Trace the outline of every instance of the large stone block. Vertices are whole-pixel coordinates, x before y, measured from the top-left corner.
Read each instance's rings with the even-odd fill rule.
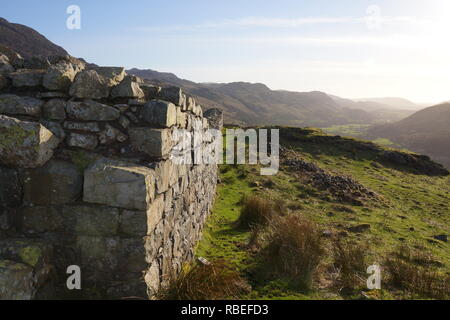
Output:
[[[185,102],[185,97],[181,88],[173,86],[168,86],[170,87],[164,87],[159,91],[158,98],[159,99],[171,102],[179,106],[183,106]]]
[[[122,82],[111,90],[111,97],[116,98],[144,98],[145,94],[144,93],[141,89],[139,85],[140,80],[136,77],[132,76],[126,76]]]
[[[147,233],[150,234],[153,232],[157,224],[161,221],[164,211],[165,204],[164,199],[164,195],[158,195],[150,205],[150,206],[147,212]]]
[[[34,98],[28,97],[21,97],[16,95],[10,94],[2,94],[0,97],[0,113],[4,114],[13,115],[18,115],[39,116],[41,112],[42,104],[43,106],[43,101]]]
[[[14,166],[24,168],[33,168],[44,165],[53,155],[53,151],[59,143],[59,139],[50,131],[38,123],[23,121],[9,117],[0,115],[0,136],[2,137],[0,141],[0,163],[10,166]]]
[[[81,196],[82,190],[83,177],[75,165],[67,162],[56,160],[50,160],[45,166],[38,168],[26,170],[24,173],[24,201],[38,205],[53,205],[71,203],[75,201]]]
[[[47,70],[33,69],[22,69],[15,72],[10,73],[9,76],[12,80],[13,87],[36,87],[42,85],[44,76]]]
[[[98,99],[107,98],[110,92],[110,88],[107,84],[106,80],[95,71],[93,70],[85,70],[78,73],[75,78],[73,83],[70,88],[69,93],[72,96],[77,98]]]
[[[94,71],[98,74],[104,79],[103,82],[106,86],[111,87],[117,85],[124,79],[125,75],[126,75],[125,70],[123,67],[111,67],[98,66],[94,67],[90,67],[89,69]]]
[[[37,234],[51,232],[65,232],[64,224],[64,220],[60,212],[54,207],[32,206],[28,206],[21,209],[22,225],[22,229],[25,234]]]
[[[43,86],[49,90],[61,91],[66,92],[68,91],[76,75],[76,73],[72,65],[72,64],[62,61],[60,62],[51,66],[47,71],[43,78]]]
[[[55,120],[64,120],[66,117],[65,106],[66,108],[66,101],[61,99],[52,99],[50,100],[44,104],[43,109],[43,115],[46,119]]]
[[[124,236],[131,237],[144,237],[147,233],[147,215],[146,211],[124,210],[121,215],[120,222],[119,233]]]
[[[164,157],[169,155],[173,147],[174,143],[172,139],[172,133],[170,129],[155,129],[143,127],[139,127],[135,128],[130,128],[129,133],[132,145],[135,150],[143,152],[152,157]]]
[[[67,137],[66,142],[68,146],[73,147],[80,148],[88,150],[94,150],[98,145],[98,140],[97,136],[75,133],[71,132]]]
[[[114,236],[118,234],[119,226],[119,210],[116,208],[112,208],[101,206],[96,206],[77,205],[73,206],[62,206],[61,213],[64,223],[66,232],[86,236]]]
[[[117,120],[120,116],[120,111],[113,107],[106,105],[91,100],[87,100],[83,102],[77,102],[69,101],[66,106],[66,110],[68,115],[71,119],[77,120],[88,121],[112,121]]]
[[[84,201],[90,203],[105,204],[109,206],[141,210],[147,210],[154,197],[155,191],[155,183],[154,172],[152,169],[122,161],[107,159],[100,159],[93,164],[85,171],[84,188]]]
[[[160,126],[165,128],[174,126],[177,122],[177,109],[174,104],[169,102],[157,100],[154,100],[149,102],[143,107],[142,112],[142,116],[143,120],[150,124]]]
[[[16,71],[15,70],[14,68],[10,63],[9,58],[5,55],[0,53],[0,74],[5,74]]]
[[[36,295],[36,289],[34,283],[34,273],[33,268],[28,265],[10,260],[2,259],[4,260],[0,260],[0,300],[31,300]]]

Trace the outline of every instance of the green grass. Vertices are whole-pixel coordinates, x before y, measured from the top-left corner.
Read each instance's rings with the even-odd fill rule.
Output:
[[[336,174],[347,175],[380,195],[383,201],[365,204],[361,206],[337,203],[325,197],[324,192],[316,189],[297,178],[295,174],[283,166],[276,176],[268,177],[260,176],[258,166],[243,166],[223,165],[220,170],[222,182],[218,187],[216,202],[204,232],[204,236],[197,249],[196,254],[211,260],[224,259],[231,263],[252,286],[252,291],[240,298],[247,299],[345,299],[359,298],[358,294],[345,296],[327,285],[326,270],[316,281],[315,289],[307,294],[297,291],[287,280],[277,279],[263,281],[257,278],[254,271],[259,262],[257,257],[248,249],[249,231],[238,228],[236,222],[239,216],[241,206],[240,201],[244,194],[251,194],[273,200],[282,199],[291,213],[304,215],[318,223],[323,229],[338,233],[344,231],[351,226],[366,223],[371,225],[370,231],[359,234],[349,233],[347,239],[361,243],[368,246],[367,262],[382,264],[384,257],[402,243],[406,243],[413,247],[431,253],[439,263],[439,272],[450,273],[450,244],[433,240],[433,235],[448,234],[450,223],[450,176],[430,176],[410,173],[407,168],[387,167],[375,165],[376,155],[369,151],[361,151],[355,147],[360,141],[350,139],[343,143],[337,144],[332,140],[327,144],[326,136],[319,129],[302,132],[295,132],[295,139],[291,139],[287,142],[282,140],[282,144],[294,149],[302,158]],[[369,295],[379,299],[406,299],[411,297],[408,293],[384,287],[382,291],[368,292]],[[330,263],[333,249],[330,241],[328,258],[324,261],[325,266]],[[257,182],[258,187],[249,187]]]

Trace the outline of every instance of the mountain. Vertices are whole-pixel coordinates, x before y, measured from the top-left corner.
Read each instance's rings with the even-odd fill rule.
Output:
[[[429,155],[437,161],[441,162],[448,167],[450,167],[450,103],[446,103],[424,109],[417,112],[407,118],[395,123],[376,126],[369,130],[368,134],[373,137],[378,137],[387,138],[396,143],[400,144],[413,151]]]
[[[206,107],[219,107],[225,111],[225,122],[229,123],[253,125],[263,125],[267,124],[299,126],[312,126],[325,127],[334,125],[353,124],[371,124],[390,121],[397,121],[413,113],[413,111],[390,111],[390,106],[372,102],[358,102],[333,96],[319,91],[307,92],[295,92],[279,90],[272,90],[263,84],[242,82],[224,83],[197,83],[179,78],[171,73],[164,73],[151,70],[141,70],[136,68],[126,71],[130,73],[145,79],[152,83],[181,86],[188,93],[197,97],[200,103]]]
[[[28,58],[32,56],[68,55],[66,50],[50,41],[45,37],[33,29],[23,25],[9,22],[5,19],[0,17],[0,45],[8,47],[20,54],[23,58]]]
[[[387,97],[385,98],[369,98],[357,99],[354,101],[363,102],[372,102],[383,106],[387,106],[393,108],[391,109],[404,110],[418,110],[423,108],[423,106],[418,104],[416,104],[408,100],[403,98],[393,97]]]

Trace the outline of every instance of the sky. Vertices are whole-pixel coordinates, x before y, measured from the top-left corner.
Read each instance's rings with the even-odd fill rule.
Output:
[[[274,89],[301,91],[318,90],[348,98],[387,97],[403,97],[420,103],[437,103],[450,100],[450,40],[450,0],[281,0],[273,1],[251,0],[131,0],[124,1],[110,0],[42,0],[38,1],[16,0],[1,2],[0,16],[12,22],[24,24],[35,29],[57,44],[65,48],[70,54],[98,64],[141,68],[173,73],[182,78],[198,82],[226,82],[241,81],[263,83]],[[81,13],[81,29],[67,29],[67,7],[77,4]]]

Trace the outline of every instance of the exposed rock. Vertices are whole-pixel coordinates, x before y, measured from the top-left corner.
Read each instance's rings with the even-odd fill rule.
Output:
[[[132,145],[135,150],[143,152],[150,156],[155,157],[163,157],[169,155],[169,154],[173,147],[172,134],[169,129],[155,129],[144,127],[136,128],[130,128],[129,133]]]
[[[10,64],[8,57],[6,55],[0,54],[0,74],[5,74],[10,73],[15,71],[14,67]]]
[[[106,80],[95,71],[93,70],[85,70],[78,73],[75,78],[73,83],[70,88],[69,93],[73,97],[85,99],[100,99],[108,97],[110,92],[110,88],[106,85]]]
[[[152,100],[157,98],[161,90],[161,87],[148,84],[140,84],[140,87],[143,92],[144,92],[145,98],[147,100]]]
[[[12,115],[20,115],[39,116],[41,112],[41,108],[43,104],[43,101],[34,98],[28,97],[21,97],[16,95],[8,94],[2,94],[0,97],[0,113]]]
[[[176,104],[174,105],[182,106],[184,103],[185,96],[184,98],[183,92],[181,88],[177,87],[169,86],[171,87],[162,87],[159,92],[158,97],[158,99],[167,101]]]
[[[125,116],[120,116],[119,121],[120,125],[125,129],[127,129],[128,128],[130,124],[130,120]]]
[[[63,120],[66,118],[66,114],[65,110],[66,106],[66,101],[61,99],[52,99],[45,103],[43,107],[43,116],[48,119],[53,120]]]
[[[354,226],[348,228],[348,231],[355,233],[361,233],[366,231],[370,229],[371,228],[370,224],[362,224]]]
[[[107,159],[100,159],[93,164],[85,171],[84,186],[84,195],[83,200],[86,202],[104,204],[115,207],[120,207],[130,209],[147,210],[154,196],[155,190],[154,171],[146,167],[140,167],[133,164],[122,161]]]
[[[180,107],[177,107],[176,110],[176,124],[179,128],[183,129],[186,128],[187,121],[187,117],[185,112],[182,111]]]
[[[49,61],[48,57],[44,56],[33,56],[31,57],[25,58],[23,62],[23,67],[26,69],[42,69],[40,70],[48,69],[51,65],[50,61]]]
[[[108,124],[105,126],[105,130],[100,133],[99,139],[101,144],[110,144],[117,141],[119,142],[123,142],[127,140],[129,138],[119,130]]]
[[[140,80],[137,77],[133,76],[126,76],[122,82],[111,90],[111,97],[116,98],[144,98],[144,93],[141,89],[139,85]]]
[[[98,140],[96,136],[90,135],[81,134],[71,132],[68,136],[66,140],[67,145],[71,147],[76,147],[89,150],[94,150],[98,145]]]
[[[440,234],[442,235],[437,235],[433,236],[434,239],[444,242],[448,242],[448,236],[445,234]]]
[[[68,115],[71,119],[77,120],[88,121],[110,121],[117,120],[120,116],[120,111],[113,107],[106,105],[91,100],[87,100],[83,102],[77,102],[69,101],[66,106],[66,110]]]
[[[64,140],[66,136],[65,132],[61,126],[58,122],[42,120],[42,124],[50,131],[61,141],[63,141]]]
[[[158,195],[151,203],[147,212],[147,234],[151,234],[155,228],[157,224],[161,221],[164,210],[164,195]]]
[[[28,122],[5,116],[0,116],[0,135],[2,138],[0,141],[0,163],[23,168],[32,168],[44,165],[53,155],[53,151],[59,143],[59,139],[51,132],[39,123]]]
[[[34,286],[34,275],[33,268],[25,264],[4,259],[0,261],[0,300],[31,300],[36,295],[36,289]]]
[[[23,64],[24,60],[21,55],[17,53],[13,50],[9,48],[2,45],[0,45],[0,53],[6,56],[7,56],[9,62],[13,67],[17,69],[19,68],[23,68]]]
[[[122,67],[109,67],[97,66],[95,67],[89,67],[89,70],[93,70],[97,73],[104,79],[103,83],[107,86],[110,87],[118,85],[124,78],[126,74],[124,68]]]
[[[65,129],[72,130],[89,132],[96,133],[100,132],[100,128],[97,122],[79,122],[65,121],[63,125]]]
[[[143,106],[142,115],[143,120],[150,124],[157,125],[163,127],[171,127],[176,124],[177,118],[177,110],[174,104],[169,102],[153,100]]]
[[[65,92],[68,91],[76,75],[76,73],[73,68],[72,64],[65,62],[59,62],[59,63],[50,67],[47,71],[43,79],[43,86],[49,90],[61,91]]]
[[[31,203],[37,205],[54,205],[72,203],[80,197],[82,192],[82,176],[77,167],[70,163],[56,160],[52,160],[42,167],[34,169],[26,170],[24,174],[24,199],[27,203]]]
[[[13,87],[36,87],[42,85],[44,76],[47,70],[35,69],[21,69],[17,71],[10,73],[9,76],[12,80]]]
[[[209,109],[204,113],[204,117],[208,119],[209,121],[209,125],[211,128],[221,130],[223,126],[223,111],[219,109],[215,108],[211,108],[213,109]]]

